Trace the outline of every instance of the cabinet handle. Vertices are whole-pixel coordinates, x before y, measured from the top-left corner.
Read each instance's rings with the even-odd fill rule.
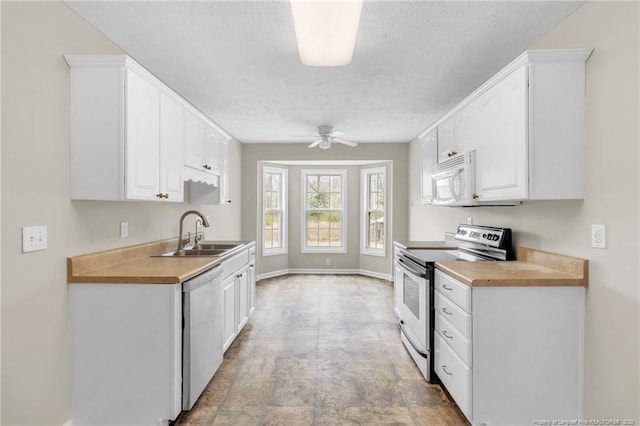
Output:
[[[168,193],[164,194],[163,193],[160,193],[156,194],[156,197],[161,199],[165,198],[163,199],[167,199],[169,198],[169,194]]]
[[[446,314],[448,315],[452,315],[454,314],[450,312],[445,308],[440,309]]]
[[[479,195],[475,193],[472,195],[473,200],[474,199],[475,200],[479,199]]]
[[[442,365],[442,368],[444,372],[448,375],[454,375],[451,373],[447,370],[447,366],[446,365]]]
[[[212,170],[212,167],[210,165],[206,164],[202,166],[204,167],[203,168],[207,170]]]
[[[161,199],[163,198],[163,194],[162,193],[158,193],[157,195],[156,193],[156,197]]]
[[[165,193],[163,196],[163,198],[168,199],[169,197],[169,193]]]
[[[454,289],[451,287],[449,287],[445,284],[444,283],[442,287],[446,290],[451,291]]]
[[[453,339],[453,337],[449,335],[448,334],[446,330],[443,330],[442,334],[447,338],[449,339]]]
[[[449,158],[450,157],[457,155],[457,152],[452,150],[453,151],[451,151],[447,154]]]

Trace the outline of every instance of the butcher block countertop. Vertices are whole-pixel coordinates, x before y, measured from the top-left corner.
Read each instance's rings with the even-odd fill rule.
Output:
[[[67,258],[67,283],[104,283],[161,284],[177,284],[185,281],[221,263],[239,251],[235,250],[224,256],[216,257],[150,257],[176,248],[178,239],[175,238],[75,256]],[[251,246],[245,244],[244,249]],[[249,242],[236,242],[240,244]]]
[[[436,263],[436,268],[466,284],[473,287],[486,287],[549,286],[588,286],[588,261],[584,259],[557,254],[524,247],[518,249],[517,261],[478,262],[449,261]]]

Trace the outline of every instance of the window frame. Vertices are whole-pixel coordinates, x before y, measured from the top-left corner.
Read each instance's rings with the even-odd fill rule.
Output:
[[[388,185],[388,175],[386,166],[371,167],[361,168],[361,216],[360,220],[361,224],[360,241],[361,254],[366,255],[382,257],[386,257],[386,253],[388,245],[388,235],[387,228],[388,218],[388,202],[389,198]],[[369,224],[368,219],[368,215],[371,210],[369,208],[369,176],[382,173],[383,177],[384,205],[382,211],[384,219],[382,230],[383,234],[383,248],[376,248],[368,247]]]
[[[301,254],[323,253],[342,254],[347,253],[347,208],[346,201],[347,179],[347,169],[302,169],[301,174]],[[342,216],[341,223],[341,246],[325,246],[321,247],[315,246],[307,246],[307,211],[307,177],[310,176],[341,176],[342,183],[341,188],[341,205],[342,207],[340,211]],[[338,211],[334,209],[322,209],[328,211]]]
[[[288,253],[288,248],[287,244],[288,240],[288,222],[287,218],[288,208],[288,168],[282,167],[277,167],[264,165],[260,176],[261,180],[260,189],[261,187],[261,202],[262,204],[260,225],[261,223],[261,235],[262,257],[286,254]],[[280,211],[280,223],[279,232],[280,247],[274,248],[267,248],[265,244],[266,231],[265,226],[265,215],[267,211],[266,205],[265,188],[264,182],[266,174],[278,174],[281,176],[280,181],[280,209],[268,209],[271,211]]]

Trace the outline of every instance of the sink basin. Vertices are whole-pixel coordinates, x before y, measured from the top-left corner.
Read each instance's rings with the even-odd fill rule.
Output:
[[[206,241],[198,243],[195,249],[200,250],[228,250],[245,245],[241,243],[211,243]]]
[[[174,250],[157,255],[151,257],[179,257],[196,256],[205,257],[220,256],[231,250],[231,249],[188,249],[180,253]]]
[[[157,255],[153,255],[152,257],[211,257],[222,256],[244,245],[241,243],[214,243],[202,242],[195,246],[186,248],[181,254],[174,250],[162,253]]]

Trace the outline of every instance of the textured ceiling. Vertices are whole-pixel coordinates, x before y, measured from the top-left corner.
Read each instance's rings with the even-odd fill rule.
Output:
[[[347,138],[359,142],[406,142],[412,139],[483,82],[518,55],[583,3],[566,1],[468,2],[444,1],[364,1],[353,62],[346,67],[326,68],[307,67],[299,62],[289,3],[282,1],[125,1],[66,1],[68,5],[125,50],[130,55],[210,117],[241,142],[302,142],[306,140],[289,136],[316,133],[317,125],[328,124],[345,133]]]

